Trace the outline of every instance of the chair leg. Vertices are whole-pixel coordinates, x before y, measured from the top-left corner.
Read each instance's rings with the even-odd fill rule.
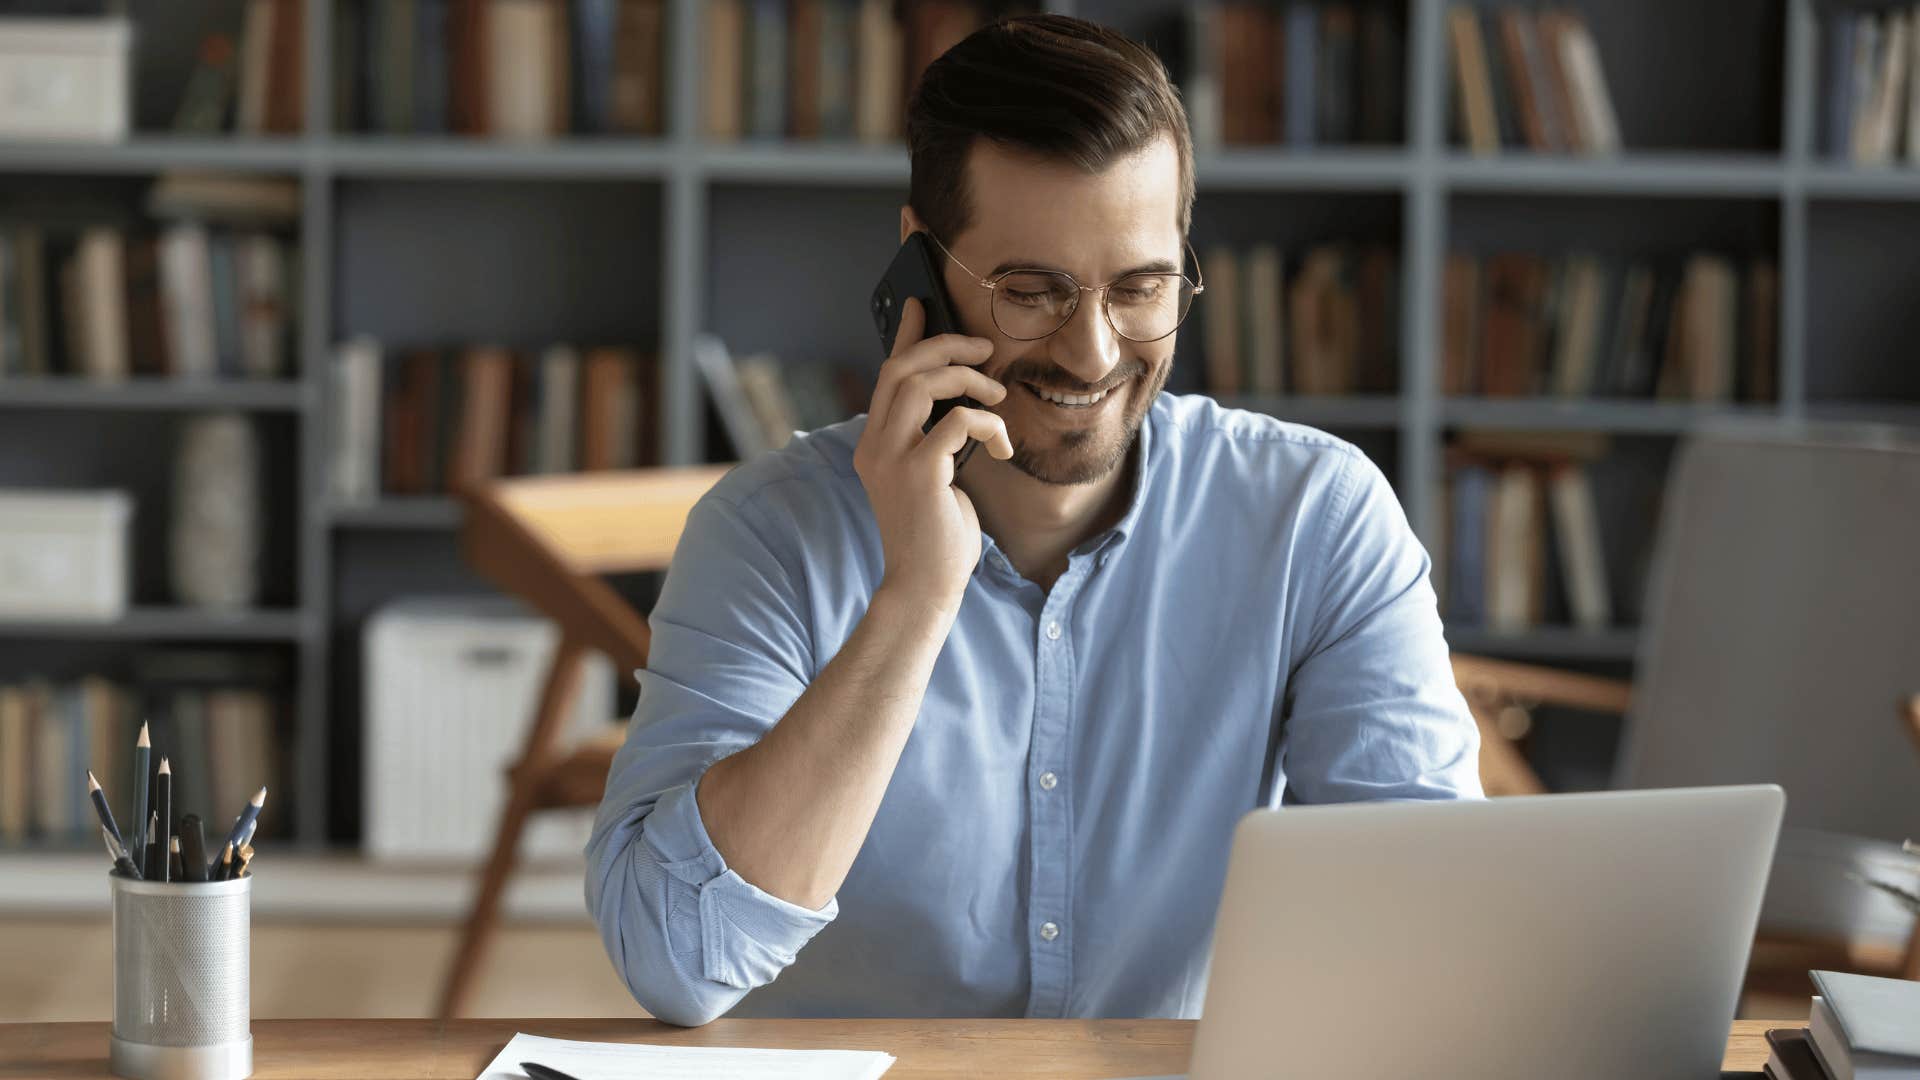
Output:
[[[517,860],[517,845],[527,817],[534,809],[539,767],[574,702],[585,652],[570,641],[562,641],[556,652],[521,759],[507,770],[508,797],[499,822],[495,843],[483,872],[479,888],[462,930],[453,963],[443,984],[437,1014],[440,1019],[452,1019],[462,1013],[495,924],[504,889]]]

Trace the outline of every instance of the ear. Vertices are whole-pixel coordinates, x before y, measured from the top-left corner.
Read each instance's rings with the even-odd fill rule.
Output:
[[[900,209],[900,242],[904,243],[909,235],[916,231],[925,231],[925,225],[920,221],[910,205],[902,205]]]

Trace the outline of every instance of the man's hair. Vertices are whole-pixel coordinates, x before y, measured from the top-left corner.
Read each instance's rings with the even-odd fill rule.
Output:
[[[1188,233],[1194,196],[1193,160],[1187,115],[1162,63],[1151,50],[1106,27],[1068,16],[1046,14],[1004,18],[975,32],[930,63],[908,105],[906,128],[911,167],[909,205],[935,236],[948,243],[974,222],[965,164],[977,136],[1004,148],[1071,164],[1092,175],[1169,134],[1174,142],[1179,170],[1178,226],[1182,237]]]

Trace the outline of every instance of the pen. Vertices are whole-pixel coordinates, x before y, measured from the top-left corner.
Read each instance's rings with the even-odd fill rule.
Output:
[[[223,848],[221,857],[212,875],[211,880],[218,881],[229,880],[232,876],[233,850],[230,843]]]
[[[519,1067],[533,1080],[577,1080],[569,1074],[553,1068],[531,1062],[522,1062]]]
[[[157,857],[160,849],[159,845],[158,810],[149,813],[149,823],[146,833],[144,851],[140,854],[143,861],[143,876],[149,880],[160,880],[161,868],[165,860]]]
[[[186,879],[183,869],[180,840],[179,836],[171,836],[169,840],[169,851],[168,860],[169,874],[164,880],[183,883]]]
[[[141,874],[123,849],[117,845],[115,839],[102,826],[102,833],[109,855],[113,862],[116,870],[124,876],[136,880],[141,879]]]
[[[105,830],[115,842],[124,845],[124,841],[114,819],[104,793],[93,774],[88,769],[89,794],[95,810]]]
[[[156,798],[158,830],[154,837],[159,846],[159,858],[160,872],[157,880],[164,882],[172,880],[170,874],[169,857],[172,847],[169,841],[172,834],[172,777],[168,759],[163,756],[156,776]]]
[[[197,814],[189,814],[182,818],[180,835],[182,865],[184,881],[203,882],[209,880],[207,870],[208,864],[204,849],[204,839],[201,820]]]
[[[243,811],[237,818],[225,841],[232,843],[236,851],[246,842],[251,827],[256,823],[268,790],[263,786],[253,797]]]

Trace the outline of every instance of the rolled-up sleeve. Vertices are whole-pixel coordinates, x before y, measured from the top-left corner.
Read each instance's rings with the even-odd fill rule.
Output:
[[[1288,801],[1311,803],[1390,799],[1482,798],[1478,764],[1479,732],[1455,683],[1429,574],[1430,563],[1384,476],[1365,456],[1350,448],[1325,512],[1319,552],[1309,565],[1315,567],[1320,586],[1305,593],[1312,610],[1310,634],[1288,681],[1283,752]]]
[[[587,849],[586,899],[611,960],[637,1001],[658,1019],[686,1026],[701,1025],[725,1013],[752,989],[773,980],[838,912],[837,899],[814,912],[762,891],[730,870],[705,831],[694,793],[710,765],[760,740],[803,693],[812,667],[802,574],[771,547],[749,508],[729,501],[717,491],[704,498],[689,518],[654,613],[648,668],[638,674],[641,693],[626,741],[614,760]]]

